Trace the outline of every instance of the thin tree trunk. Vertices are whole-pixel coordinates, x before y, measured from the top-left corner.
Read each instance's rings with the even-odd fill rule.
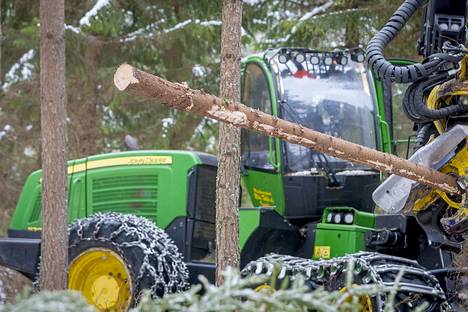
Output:
[[[80,128],[79,135],[80,136],[79,140],[78,153],[79,157],[84,157],[96,154],[97,152],[98,128],[97,121],[98,117],[97,113],[98,97],[98,91],[99,80],[97,70],[99,66],[102,49],[102,43],[96,39],[93,38],[86,40],[85,59],[84,68],[86,72],[86,81],[84,90],[81,91],[83,100],[80,112],[80,120],[75,122],[79,124],[78,128]]]
[[[41,105],[42,165],[43,170],[42,185],[42,220],[43,224],[42,237],[41,282],[41,288],[51,290],[67,289],[68,242],[67,219],[67,165],[66,161],[67,153],[66,108],[64,23],[64,0],[49,0],[40,2],[40,71]]]
[[[239,269],[240,263],[239,230],[239,215],[238,211],[239,201],[240,173],[240,129],[228,124],[221,123],[219,141],[219,162],[216,185],[216,284],[220,285],[223,281],[222,272],[228,267]],[[224,0],[222,11],[221,71],[221,77],[220,89],[221,97],[239,103],[240,95],[241,24],[242,16],[242,0]]]

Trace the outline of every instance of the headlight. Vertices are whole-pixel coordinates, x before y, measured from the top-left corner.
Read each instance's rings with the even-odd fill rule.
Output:
[[[333,217],[333,213],[329,213],[327,217],[327,223],[332,223]]]
[[[298,53],[295,57],[295,61],[299,63],[303,63],[305,60],[305,55],[302,53]]]
[[[354,220],[354,215],[351,213],[347,213],[344,217],[344,222],[347,224],[352,224]]]
[[[327,67],[328,66],[332,65],[333,61],[333,58],[330,56],[326,56],[324,59],[324,63]]]
[[[337,213],[335,214],[333,219],[334,223],[338,224],[341,223],[342,219],[342,215],[341,213]]]
[[[278,59],[279,63],[283,64],[287,63],[287,62],[289,59],[289,55],[285,54],[280,54],[278,57]]]
[[[348,58],[345,56],[340,56],[338,60],[340,65],[346,65],[348,62]]]
[[[310,58],[310,63],[313,65],[319,65],[320,61],[320,58],[316,55],[311,55]]]

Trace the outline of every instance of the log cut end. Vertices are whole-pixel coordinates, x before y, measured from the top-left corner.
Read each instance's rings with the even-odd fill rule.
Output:
[[[134,73],[135,73],[134,67],[128,64],[123,64],[118,67],[118,68],[114,75],[114,83],[117,88],[121,91],[124,91],[128,86],[132,84],[139,83],[139,80],[135,77]]]

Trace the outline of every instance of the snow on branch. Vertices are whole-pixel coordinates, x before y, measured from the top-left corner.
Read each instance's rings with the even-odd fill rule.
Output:
[[[303,23],[315,18],[318,14],[326,12],[334,3],[334,0],[330,0],[325,3],[324,4],[317,7],[316,7],[299,18],[298,22],[292,28],[289,34],[284,37],[276,39],[267,39],[263,41],[266,43],[276,43],[274,44],[282,43],[288,41],[291,37],[291,36],[295,34],[299,28]]]
[[[6,73],[4,81],[6,81],[2,84],[1,88],[4,92],[8,90],[10,86],[17,82],[29,79],[32,75],[33,66],[31,62],[35,54],[35,50],[31,49],[23,54],[17,63],[11,66],[10,70]]]
[[[164,33],[169,33],[186,27],[191,24],[199,25],[207,27],[208,26],[219,26],[223,23],[219,20],[206,20],[202,21],[198,19],[195,20],[189,19],[181,22],[169,28],[160,30],[161,31],[155,31],[156,26],[165,21],[164,20],[153,23],[148,25],[133,32],[128,34],[127,37],[121,39],[120,42],[128,42],[133,41],[140,38],[150,38],[158,35]]]
[[[110,5],[110,0],[97,0],[96,4],[87,12],[84,15],[80,20],[79,23],[80,26],[90,26],[90,19],[98,14],[99,11],[103,8],[109,5]]]

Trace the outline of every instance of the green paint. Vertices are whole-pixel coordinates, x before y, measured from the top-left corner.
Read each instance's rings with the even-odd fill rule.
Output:
[[[329,248],[331,258],[361,251],[365,251],[365,232],[375,227],[375,215],[371,213],[362,212],[350,207],[329,207],[325,209],[322,219],[322,222],[317,225],[315,241],[315,248]],[[353,213],[354,217],[352,224],[339,224],[327,223],[327,218],[330,213],[338,213]],[[318,259],[317,254],[314,254],[314,259]]]
[[[391,130],[389,125],[385,119],[384,97],[383,94],[383,84],[381,79],[377,77],[374,73],[370,73],[372,78],[375,91],[374,98],[377,104],[377,117],[379,124],[379,128],[381,135],[381,151],[388,153],[392,153],[392,146],[391,135]],[[406,65],[410,65],[415,63],[409,60],[401,59],[390,59],[389,61],[394,65],[400,65],[398,66]]]
[[[243,179],[253,204],[255,207],[268,206],[274,206],[276,211],[281,215],[284,215],[285,207],[282,174],[281,176],[282,165],[280,161],[280,139],[270,137],[269,146],[269,159],[271,164],[275,169],[271,171],[248,170],[248,175],[244,176]],[[268,86],[271,102],[271,108],[273,116],[278,116],[278,112],[276,90],[271,70],[268,63],[260,55],[254,55],[245,59],[242,66],[242,77],[244,76],[245,68],[250,64],[258,65],[262,70],[266,78]]]
[[[83,218],[97,212],[114,212],[134,214],[146,217],[155,222],[159,227],[164,228],[177,216],[186,216],[188,189],[187,177],[190,170],[201,162],[195,153],[180,151],[134,151],[99,155],[80,160],[69,162],[69,166],[80,164],[88,166],[99,164],[100,167],[92,169],[82,167],[82,171],[68,175],[69,187],[69,217],[67,221],[71,222],[78,218]],[[41,227],[41,181],[42,171],[40,170],[31,174],[28,178],[19,199],[11,224],[11,229],[24,229]],[[172,164],[143,164],[107,165],[118,159],[140,159],[147,157],[166,157],[172,157]]]
[[[239,220],[240,218],[239,227],[239,237],[240,249],[242,250],[245,244],[251,235],[259,225],[260,221],[260,208],[241,208],[239,211]]]

